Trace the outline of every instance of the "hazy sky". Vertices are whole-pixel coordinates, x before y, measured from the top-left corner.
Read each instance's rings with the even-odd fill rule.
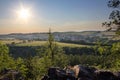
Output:
[[[108,0],[0,0],[0,33],[19,33],[38,32],[44,32],[48,31],[49,27],[51,27],[53,31],[79,31],[98,30],[102,30],[105,28],[101,27],[101,23],[107,20],[110,12],[111,12],[111,9],[107,7],[107,4]],[[24,9],[28,9],[30,14],[29,18],[25,20],[21,18],[17,18],[20,16],[16,13],[20,11],[21,7],[21,5]]]

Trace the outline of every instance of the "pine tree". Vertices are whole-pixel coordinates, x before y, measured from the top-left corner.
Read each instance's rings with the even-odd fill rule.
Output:
[[[51,56],[51,60],[54,61],[54,57],[55,53],[54,48],[55,50],[55,42],[53,36],[51,32],[51,29],[49,29],[49,33],[47,34],[49,34],[48,41],[48,47],[50,51]]]

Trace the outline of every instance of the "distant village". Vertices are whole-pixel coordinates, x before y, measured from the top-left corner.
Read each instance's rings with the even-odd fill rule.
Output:
[[[98,40],[108,40],[112,39],[112,37],[116,34],[113,32],[99,31],[85,31],[81,32],[54,32],[52,33],[54,37],[55,40],[58,41],[79,41],[92,42],[96,42]],[[48,33],[25,33],[27,34],[19,33],[14,33],[10,34],[0,35],[0,39],[6,39],[7,40],[12,39],[27,40],[37,40],[46,41],[48,38]]]

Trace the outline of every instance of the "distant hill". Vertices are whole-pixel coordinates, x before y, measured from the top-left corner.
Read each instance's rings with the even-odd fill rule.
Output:
[[[79,41],[92,42],[96,42],[98,40],[111,40],[115,34],[115,32],[110,31],[112,32],[100,31],[84,31],[82,32],[53,32],[54,37],[56,41]],[[13,34],[9,34],[5,35],[7,34],[3,35],[0,35],[0,39],[9,39],[7,40],[11,39],[15,39],[26,40],[40,40],[44,41],[48,39],[48,33],[25,33],[27,34],[19,33],[11,33]]]

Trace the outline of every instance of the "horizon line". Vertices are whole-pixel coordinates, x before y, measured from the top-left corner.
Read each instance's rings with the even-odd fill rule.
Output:
[[[39,33],[48,33],[50,31],[45,31],[43,32],[25,32],[27,33],[23,32],[17,32],[5,33],[0,33],[0,35],[15,34],[26,34]],[[105,30],[85,30],[81,31],[52,31],[52,33],[59,32],[61,33],[64,32],[62,33],[67,32],[81,32],[94,31],[107,31]]]

